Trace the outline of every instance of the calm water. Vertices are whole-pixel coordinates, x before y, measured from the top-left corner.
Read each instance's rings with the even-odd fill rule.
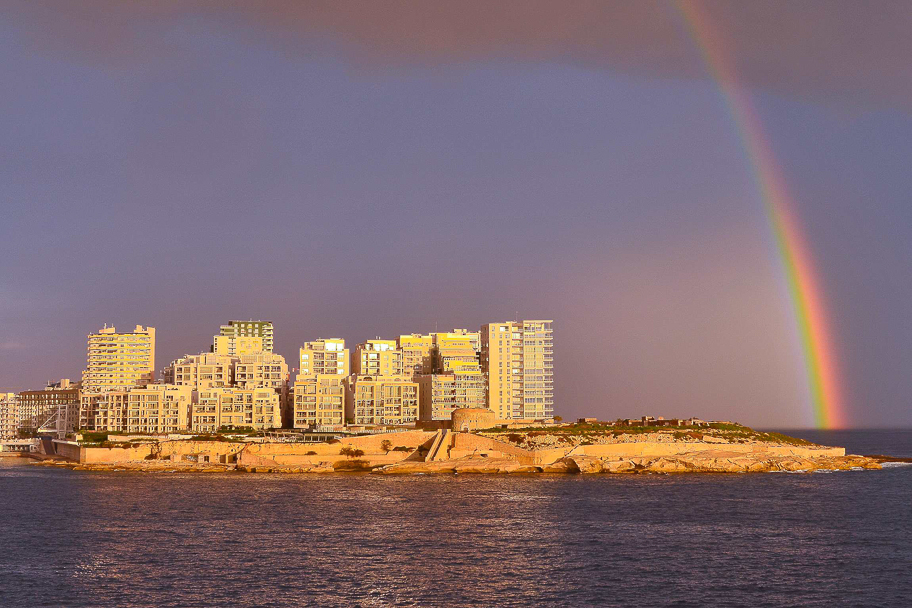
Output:
[[[659,606],[912,606],[912,466],[862,472],[699,476],[383,477],[356,474],[318,477],[244,474],[202,475],[73,472],[25,465],[20,461],[0,460],[0,606],[581,606],[604,605]],[[853,451],[912,455],[912,432],[852,432],[843,442]]]

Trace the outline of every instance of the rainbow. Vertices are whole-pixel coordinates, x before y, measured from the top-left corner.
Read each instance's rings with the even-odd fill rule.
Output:
[[[787,285],[807,374],[810,401],[816,426],[823,429],[847,427],[837,364],[826,306],[808,247],[794,212],[794,204],[759,117],[746,88],[741,84],[725,39],[713,26],[708,14],[698,1],[678,0],[677,7],[700,51],[708,70],[720,89],[741,139],[759,191],[776,245]]]

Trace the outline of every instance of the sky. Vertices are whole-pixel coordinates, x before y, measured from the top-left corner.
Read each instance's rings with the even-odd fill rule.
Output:
[[[309,339],[343,337],[348,343],[523,318],[554,319],[556,413],[566,418],[659,416],[733,420],[759,427],[798,428],[814,424],[806,370],[781,265],[750,164],[726,103],[675,2],[534,2],[175,2],[0,1],[0,339],[0,390],[23,390],[82,373],[87,334],[107,325],[157,327],[157,368],[182,355],[207,350],[219,326],[231,319],[271,319],[276,325],[276,350],[295,366],[298,346]],[[727,56],[751,100],[790,190],[827,307],[848,423],[857,427],[912,426],[912,41],[912,3],[830,0],[750,3],[706,1],[698,6],[729,43]]]

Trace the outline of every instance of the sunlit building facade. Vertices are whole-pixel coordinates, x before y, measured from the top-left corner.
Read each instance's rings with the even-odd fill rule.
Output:
[[[174,361],[165,372],[165,381],[180,386],[188,386],[195,390],[207,388],[231,386],[234,382],[235,365],[240,358],[213,353],[202,353],[198,355],[188,355],[181,359]]]
[[[419,389],[418,384],[402,377],[380,377],[353,375],[346,382],[346,418],[348,422],[357,425],[406,425],[413,424],[418,420],[419,410]]]
[[[30,391],[23,391],[19,393],[19,424],[22,429],[32,433],[42,427],[58,429],[62,431],[72,431],[78,423],[81,393],[80,383],[73,383],[68,379],[63,379],[59,382],[50,384],[42,390]]]
[[[398,349],[396,340],[388,340],[374,339],[358,344],[352,356],[352,373],[364,376],[403,376],[403,352]]]
[[[334,374],[319,374],[303,377],[299,376],[294,385],[293,400],[293,427],[300,429],[336,428],[345,424],[345,376]]]
[[[235,355],[248,354],[255,351],[243,352],[240,348],[243,339],[250,338],[260,338],[262,342],[261,350],[270,353],[274,351],[274,327],[272,321],[255,321],[251,320],[245,321],[233,320],[220,327],[219,336],[232,338],[236,340],[221,340],[228,352],[213,351],[220,354]],[[220,342],[216,338],[215,342]]]
[[[99,392],[128,389],[149,384],[154,380],[155,342],[155,328],[138,326],[130,333],[119,332],[113,327],[106,327],[88,336],[87,351],[87,367],[83,374],[82,389],[87,392]]]
[[[487,382],[487,404],[499,419],[545,419],[553,416],[553,333],[551,320],[524,320],[520,321],[485,324],[481,329],[481,363]]]
[[[305,344],[299,351],[299,369],[297,377],[324,375],[330,375],[345,376],[349,375],[350,355],[349,350],[345,348],[345,343],[343,339],[320,339]]]
[[[213,432],[222,429],[242,429],[267,430],[282,427],[282,412],[280,396],[275,390],[267,388],[235,388],[214,388],[199,390],[196,402],[192,404],[191,427],[194,432]]]
[[[19,409],[18,394],[10,392],[0,393],[0,439],[11,439],[18,437],[19,425]]]
[[[413,378],[422,374],[430,374],[433,370],[433,339],[432,335],[412,334],[398,336],[397,347],[402,353],[404,375]]]

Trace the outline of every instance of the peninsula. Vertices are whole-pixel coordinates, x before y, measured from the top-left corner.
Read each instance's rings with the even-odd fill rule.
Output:
[[[822,446],[782,434],[759,432],[738,424],[712,424],[698,429],[690,427],[619,426],[611,423],[585,422],[522,428],[471,428],[474,422],[484,422],[485,411],[464,411],[454,414],[454,429],[414,430],[311,441],[288,437],[253,437],[237,435],[200,435],[184,438],[116,436],[86,436],[82,441],[54,441],[56,457],[45,460],[41,464],[65,466],[78,470],[108,471],[187,472],[309,473],[368,472],[377,474],[548,473],[589,474],[803,472],[818,470],[878,469],[881,465],[873,458],[846,454],[844,448]]]

